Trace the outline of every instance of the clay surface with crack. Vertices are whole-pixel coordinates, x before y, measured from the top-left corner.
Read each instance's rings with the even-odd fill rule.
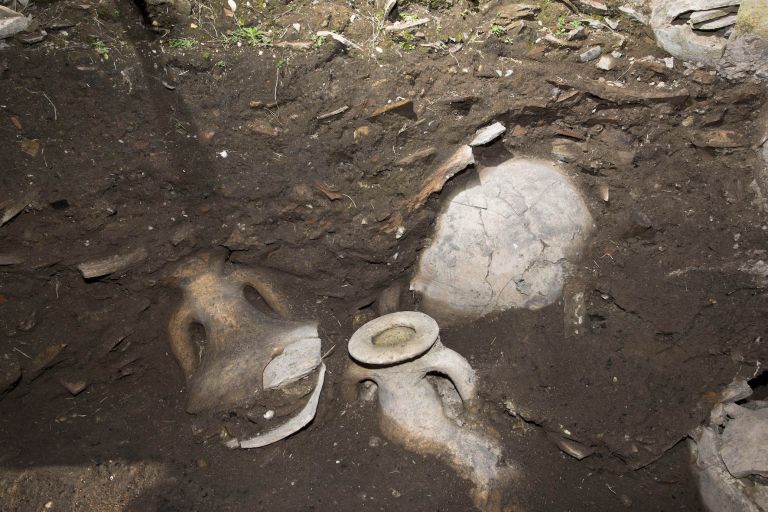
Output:
[[[592,227],[592,218],[579,192],[554,165],[541,160],[513,159],[495,167],[482,168],[479,172],[479,181],[456,193],[449,201],[439,219],[433,243],[423,253],[411,288],[423,294],[425,311],[444,320],[457,315],[473,318],[512,308],[536,309],[550,304],[561,295],[568,262],[576,258]]]

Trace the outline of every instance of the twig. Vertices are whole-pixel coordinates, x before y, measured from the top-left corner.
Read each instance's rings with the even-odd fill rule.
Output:
[[[327,357],[335,350],[336,344],[334,344],[325,354],[321,356],[321,360],[325,359]]]
[[[347,194],[341,194],[346,197],[352,202],[353,206],[357,209],[357,206],[353,199]]]
[[[33,94],[42,95],[49,102],[53,109],[54,113],[54,119],[56,122],[57,118],[57,109],[55,105],[45,92],[35,91],[30,90],[25,88],[28,92]]]
[[[31,357],[16,347],[15,347],[12,349],[18,352],[29,359],[33,359]]]

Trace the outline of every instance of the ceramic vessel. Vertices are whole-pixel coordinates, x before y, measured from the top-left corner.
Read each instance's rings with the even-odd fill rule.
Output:
[[[509,476],[509,468],[501,466],[502,451],[500,443],[467,412],[473,409],[477,396],[477,377],[470,365],[460,354],[443,346],[439,339],[439,329],[435,320],[421,312],[399,312],[380,317],[362,326],[351,338],[348,349],[353,361],[347,373],[347,392],[364,382],[375,382],[380,410],[380,423],[385,436],[413,451],[443,457],[465,478],[475,483],[474,499],[479,508],[486,510],[497,510],[500,487]],[[453,384],[465,407],[465,413],[460,420],[450,419],[447,409],[436,388],[427,377],[433,374],[443,376]]]

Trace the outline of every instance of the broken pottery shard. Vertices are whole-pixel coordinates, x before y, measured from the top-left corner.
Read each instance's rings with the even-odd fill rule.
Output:
[[[575,261],[593,226],[593,221],[580,192],[560,169],[550,162],[524,158],[514,158],[494,167],[480,168],[479,179],[458,191],[450,198],[439,216],[432,244],[422,251],[411,289],[422,293],[424,311],[444,322],[455,322],[463,318],[471,319],[512,308],[540,309],[560,298],[569,261]]]
[[[412,101],[408,99],[402,99],[381,107],[372,113],[369,117],[369,119],[374,119],[388,113],[398,113],[410,117],[414,117],[413,105]]]
[[[263,376],[263,389],[273,389],[296,381],[310,374],[321,363],[321,340],[317,338],[308,338],[288,345],[279,356],[275,357],[265,368]]]
[[[751,411],[743,407],[744,412],[728,422],[722,434],[720,454],[729,472],[736,478],[740,478],[752,475],[768,476],[768,408]]]
[[[22,377],[22,370],[16,359],[5,355],[0,360],[0,398],[1,398],[14,389]]]
[[[405,20],[399,21],[388,26],[384,28],[385,32],[397,32],[417,27],[428,23],[431,20],[428,18],[420,18],[422,19],[410,20]]]
[[[55,364],[57,358],[68,345],[62,343],[49,346],[38,354],[31,362],[27,376],[26,375],[27,380],[31,382],[41,375],[44,371]]]
[[[506,131],[506,127],[500,122],[497,122],[476,131],[475,137],[468,145],[473,147],[485,145],[493,141]]]
[[[735,131],[727,130],[722,130],[712,129],[710,130],[700,130],[693,133],[691,137],[691,142],[697,147],[720,148],[735,148],[749,145],[748,139]]]
[[[299,431],[312,421],[315,416],[321,391],[323,386],[326,368],[322,362],[319,369],[318,379],[313,392],[309,400],[302,410],[295,416],[282,425],[262,435],[247,440],[241,441],[234,439],[226,443],[226,446],[230,448],[241,448],[245,449],[263,447],[281,440]]]
[[[547,437],[562,451],[578,460],[582,460],[587,457],[593,454],[594,450],[576,441],[566,438],[555,433],[548,432]]]
[[[475,163],[472,147],[468,146],[462,146],[447,160],[442,164],[425,180],[420,189],[408,202],[408,210],[414,210],[422,206],[430,195],[441,190],[447,181],[455,175]]]
[[[17,12],[4,6],[0,6],[0,40],[10,37],[20,32],[27,30],[32,20],[31,16],[29,17],[24,16]]]
[[[135,264],[145,260],[148,256],[147,250],[142,247],[125,254],[117,254],[101,259],[79,264],[77,267],[85,279],[101,277],[117,272],[124,271]]]

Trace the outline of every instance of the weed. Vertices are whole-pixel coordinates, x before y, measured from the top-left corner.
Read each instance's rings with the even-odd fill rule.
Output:
[[[169,39],[168,42],[169,46],[176,48],[190,48],[198,44],[197,40],[186,38],[177,38],[175,39]]]
[[[109,60],[110,49],[103,40],[96,40],[93,44],[95,50],[98,55],[104,60]]]
[[[268,47],[272,45],[272,39],[263,31],[255,27],[243,27],[241,26],[232,32],[231,37],[231,41],[237,43],[242,42],[251,46],[260,47]]]
[[[226,68],[226,62],[222,60],[219,60],[216,64],[217,67],[222,68]]]
[[[415,14],[405,13],[400,13],[399,16],[401,20],[406,21],[414,21],[418,19],[418,18]]]
[[[210,60],[211,58],[211,53],[209,52],[205,52],[202,54],[202,58],[205,60]]]
[[[277,60],[276,64],[276,68],[279,70],[285,68],[287,64],[287,62],[285,59],[281,58]]]
[[[506,29],[503,27],[499,25],[494,24],[491,28],[491,33],[497,37],[503,37],[506,33]]]
[[[314,35],[312,38],[312,44],[313,48],[318,49],[323,46],[326,40],[326,36],[318,35]]]
[[[402,49],[406,51],[411,51],[416,48],[415,43],[415,37],[413,33],[409,31],[403,31],[399,36],[397,42],[398,46]]]

